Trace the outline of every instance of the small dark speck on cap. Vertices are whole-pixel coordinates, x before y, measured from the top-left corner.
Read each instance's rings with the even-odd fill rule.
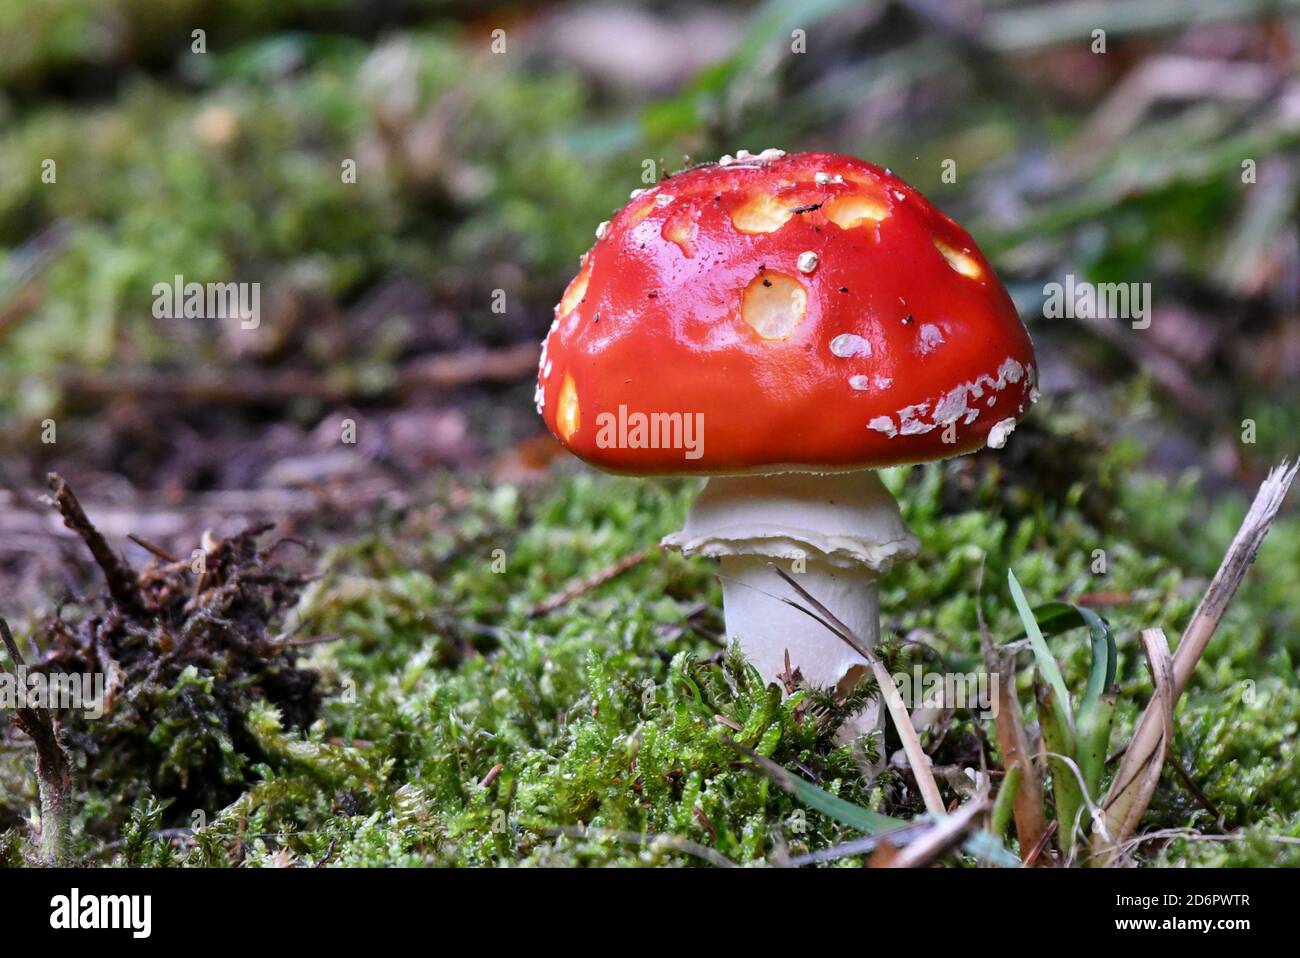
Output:
[[[902,320],[903,325],[910,325],[913,321],[913,316],[909,312]]]
[[[849,287],[843,286],[839,288],[839,292],[842,293],[846,293],[848,292],[848,288]]]
[[[651,291],[647,293],[648,298],[657,298],[658,294],[656,291]]]
[[[763,285],[766,287],[771,287],[772,285],[771,281],[765,278],[763,281]]]

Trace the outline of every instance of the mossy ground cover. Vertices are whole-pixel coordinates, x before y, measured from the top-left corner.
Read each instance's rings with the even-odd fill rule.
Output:
[[[1257,208],[1241,177],[1242,157],[1285,162],[1297,136],[1260,103],[1191,102],[1187,114],[1162,112],[1082,161],[1075,140],[1115,87],[1094,77],[1080,89],[1041,69],[1050,61],[1076,77],[1088,41],[996,61],[1029,103],[982,84],[963,52],[895,12],[875,23],[821,21],[858,3],[805,4],[815,55],[778,60],[797,4],[754,7],[736,52],[673,92],[625,94],[527,39],[510,19],[511,55],[487,54],[482,5],[420,4],[390,23],[385,8],[311,1],[208,10],[208,53],[193,55],[189,30],[202,5],[80,1],[50,7],[0,1],[0,245],[0,478],[17,489],[60,467],[78,483],[157,496],[274,487],[269,462],[319,451],[308,442],[339,409],[313,398],[212,410],[172,393],[150,402],[126,394],[96,402],[75,387],[81,374],[147,373],[173,385],[213,371],[248,382],[301,372],[333,385],[377,421],[405,364],[461,348],[537,341],[594,228],[642,179],[744,146],[841,149],[893,168],[972,228],[1019,303],[1056,383],[1002,453],[887,475],[925,551],[883,583],[889,663],[978,668],[978,609],[999,642],[1020,631],[1004,582],[1012,569],[1033,602],[1092,597],[1120,640],[1120,699],[1111,750],[1123,744],[1152,689],[1135,637],[1151,625],[1177,638],[1236,529],[1245,505],[1223,480],[1295,454],[1295,377],[1288,375],[1286,259],[1268,289],[1233,282],[1229,266],[1291,249],[1294,196]],[[146,690],[164,710],[221,695],[240,734],[227,742],[196,720],[128,730],[108,781],[77,751],[73,854],[102,864],[696,864],[707,853],[754,865],[858,837],[757,775],[733,739],[851,801],[906,818],[921,811],[902,768],[873,774],[867,748],[835,744],[816,695],[778,700],[726,649],[712,565],[655,551],[622,575],[540,615],[537,605],[678,528],[697,484],[618,479],[559,464],[541,482],[492,481],[484,464],[535,429],[527,384],[403,402],[464,416],[476,448],[397,473],[411,493],[401,508],[357,509],[347,487],[304,533],[325,549],[294,612],[259,623],[257,639],[303,638],[301,665],[319,672],[320,714],[304,732],[257,692],[262,675],[217,675],[221,654]],[[1300,527],[1293,510],[1276,524],[1178,708],[1175,759],[1164,773],[1135,855],[1140,864],[1299,864],[1300,796],[1297,759]],[[1071,272],[1094,281],[1154,279],[1163,313],[1147,335],[1108,343],[1082,326],[1036,319],[1043,283]],[[153,285],[177,275],[264,282],[266,315],[257,335],[152,316]],[[0,861],[31,859],[26,819],[38,807],[30,747],[7,732],[0,750]],[[48,586],[22,619],[28,545],[4,556],[8,611],[26,651],[73,581]],[[990,727],[961,711],[935,748],[935,763],[949,771],[1001,762]],[[1076,695],[1087,675],[1088,642],[1078,632],[1050,640]],[[1172,362],[1215,403],[1198,413],[1164,376],[1153,393],[1143,370]],[[88,577],[58,610],[74,630],[104,610]],[[1044,196],[1004,192],[1039,169],[1083,162]],[[1159,477],[1190,461],[1214,466],[1216,488]],[[219,775],[171,776],[166,761],[210,753]],[[1171,34],[1120,55],[1200,55]],[[1031,702],[1029,655],[1021,655],[1021,702]],[[37,442],[47,418],[58,422],[58,444]],[[106,9],[116,30],[91,29]]]
[[[536,606],[572,580],[595,573],[678,526],[697,486],[689,481],[640,481],[565,467],[539,486],[440,487],[428,507],[380,519],[370,535],[333,548],[296,608],[297,634],[329,637],[305,663],[319,670],[326,705],[308,732],[290,729],[271,705],[254,704],[246,722],[258,748],[241,794],[223,808],[191,807],[204,782],[158,798],[145,768],[118,776],[111,792],[80,780],[77,855],[105,863],[231,865],[330,863],[348,865],[693,864],[707,847],[742,865],[829,847],[857,834],[801,804],[753,770],[732,739],[856,803],[903,817],[924,811],[899,771],[870,774],[870,743],[835,745],[828,725],[811,719],[804,691],[784,700],[721,642],[717,584],[710,563],[657,552],[624,574],[539,617]],[[908,522],[926,544],[921,557],[884,580],[882,606],[892,666],[939,658],[955,669],[978,667],[977,602],[1000,642],[1019,630],[1002,571],[1011,567],[1035,600],[1110,593],[1120,601],[1103,609],[1121,642],[1120,709],[1112,749],[1123,741],[1152,688],[1134,641],[1138,629],[1156,624],[1178,635],[1243,512],[1236,501],[1208,506],[1191,480],[1175,483],[1132,475],[1121,447],[1056,500],[1017,487],[1016,479],[984,461],[964,508],[951,509],[955,470],[939,465],[887,473]],[[1300,716],[1295,664],[1300,578],[1300,523],[1292,516],[1277,524],[1179,707],[1175,755],[1203,798],[1168,768],[1144,824],[1147,831],[1181,830],[1138,847],[1137,860],[1149,864],[1300,864],[1300,848],[1275,839],[1300,837],[1300,775],[1294,743]],[[997,767],[996,738],[977,717],[961,711],[935,752],[936,763],[977,767],[980,748]],[[11,753],[4,758],[5,812],[12,820],[35,801],[25,757]],[[1087,675],[1086,641],[1066,636],[1052,640],[1070,688],[1080,689]],[[1113,523],[1102,531],[1076,507],[1088,485],[1105,488]],[[22,852],[21,828],[13,826],[5,839],[11,859]],[[1098,549],[1105,555],[1105,574],[1093,572]]]

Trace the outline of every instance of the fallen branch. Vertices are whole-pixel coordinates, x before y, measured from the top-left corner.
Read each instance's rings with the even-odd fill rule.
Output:
[[[531,341],[496,349],[474,349],[448,354],[437,354],[412,362],[399,371],[397,379],[397,391],[399,395],[430,389],[444,390],[488,382],[510,382],[535,376],[541,347]]]
[[[1242,20],[1267,14],[1280,13],[1279,7],[1295,9],[1295,0],[1201,0],[1197,3],[1179,4],[1150,3],[1143,0],[1073,0],[1066,3],[1038,3],[1027,6],[1008,7],[989,13],[979,31],[979,40],[990,49],[1004,55],[1036,51],[1077,40],[1086,40],[1100,25],[1113,37],[1139,36],[1228,20]]]
[[[1269,472],[1202,600],[1193,615],[1171,660],[1161,630],[1144,630],[1143,639],[1156,683],[1156,693],[1144,712],[1104,801],[1104,826],[1092,836],[1093,864],[1112,865],[1119,861],[1122,845],[1135,829],[1150,802],[1172,734],[1172,712],[1259,549],[1300,466],[1284,462]]]

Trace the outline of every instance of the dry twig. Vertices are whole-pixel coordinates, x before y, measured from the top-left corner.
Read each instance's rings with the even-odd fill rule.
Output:
[[[562,589],[536,605],[529,611],[529,618],[535,618],[553,612],[586,593],[591,591],[608,582],[643,562],[649,554],[650,549],[640,549],[622,557],[617,561],[589,576],[571,581]]]
[[[1131,836],[1152,798],[1165,753],[1172,742],[1172,711],[1259,549],[1300,466],[1283,462],[1266,477],[1222,562],[1187,627],[1171,659],[1161,630],[1144,630],[1143,639],[1156,683],[1156,694],[1144,711],[1103,804],[1106,815],[1092,838],[1093,864],[1113,865],[1119,862],[1122,844]]]
[[[990,808],[988,798],[978,798],[969,802],[950,815],[946,816],[901,850],[889,860],[888,867],[903,868],[925,867],[935,862],[943,855],[957,847],[977,828],[980,818]]]
[[[147,610],[137,586],[136,574],[127,562],[114,551],[86,515],[67,482],[57,473],[49,473],[48,480],[51,495],[48,500],[59,510],[67,527],[79,535],[85,543],[104,575],[110,595],[121,610],[129,614],[144,614]]]

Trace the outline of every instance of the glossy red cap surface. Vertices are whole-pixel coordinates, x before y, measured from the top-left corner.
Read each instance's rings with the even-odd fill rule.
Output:
[[[537,391],[538,408],[552,432],[575,454],[598,467],[631,474],[710,474],[867,468],[944,458],[1002,442],[1033,401],[1036,376],[1032,344],[1006,291],[966,231],[893,174],[854,158],[832,154],[765,153],[692,168],[639,193],[597,232],[597,241],[566,290],[543,348]]]

